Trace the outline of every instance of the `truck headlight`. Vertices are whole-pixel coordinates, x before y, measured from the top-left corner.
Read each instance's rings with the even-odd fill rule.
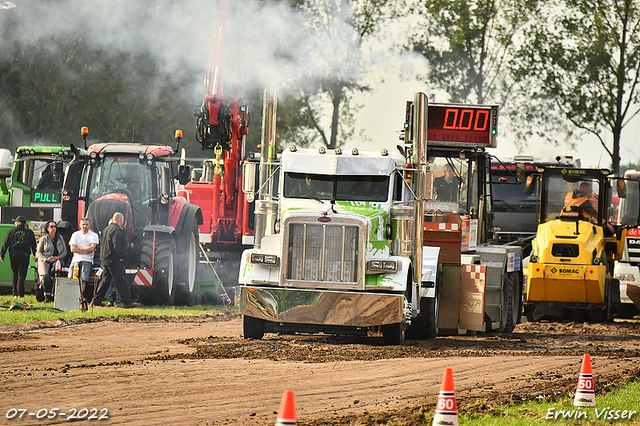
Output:
[[[257,253],[251,253],[251,257],[250,259],[251,263],[256,264],[262,264],[266,266],[278,266],[279,262],[279,258],[277,255]]]
[[[397,261],[393,260],[370,260],[367,264],[367,271],[398,271],[398,265]]]
[[[635,282],[636,280],[635,275],[633,274],[621,274],[617,273],[616,275],[615,273],[615,278],[619,279],[621,281],[631,282]]]

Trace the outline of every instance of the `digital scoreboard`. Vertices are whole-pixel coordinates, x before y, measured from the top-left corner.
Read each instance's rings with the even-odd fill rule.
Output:
[[[495,148],[497,144],[498,105],[451,104],[429,103],[427,111],[427,143],[439,146],[467,146],[472,148],[479,147],[488,147]],[[413,102],[409,101],[407,105],[407,118],[405,129],[409,128],[410,121],[413,115]]]

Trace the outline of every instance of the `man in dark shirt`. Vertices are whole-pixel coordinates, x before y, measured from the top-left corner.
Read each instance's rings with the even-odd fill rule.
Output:
[[[436,192],[438,201],[452,201],[456,203],[458,194],[458,181],[450,164],[445,164],[443,170],[445,175],[434,179],[434,188]]]
[[[123,228],[124,222],[124,216],[118,212],[114,214],[109,224],[102,233],[101,239],[100,256],[104,272],[101,279],[94,299],[92,303],[93,306],[100,306],[111,283],[114,284],[121,296],[124,308],[132,308],[138,306],[132,302],[126,277],[124,260],[127,254],[127,241],[126,234]]]
[[[12,292],[14,297],[24,297],[26,275],[29,265],[29,255],[35,256],[36,250],[36,243],[35,236],[32,230],[25,227],[26,220],[23,216],[19,216],[13,220],[15,227],[8,232],[3,245],[0,251],[0,259],[3,263],[7,250],[9,251],[11,267],[13,275],[13,285]]]

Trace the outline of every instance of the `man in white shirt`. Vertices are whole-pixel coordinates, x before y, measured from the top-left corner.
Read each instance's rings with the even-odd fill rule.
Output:
[[[78,270],[78,276],[81,280],[81,287],[84,298],[84,292],[92,271],[94,259],[94,252],[99,242],[99,238],[97,234],[90,230],[90,221],[86,218],[80,219],[80,230],[73,233],[69,242],[72,253],[74,253],[71,264],[70,277],[73,273],[73,267],[77,262]]]

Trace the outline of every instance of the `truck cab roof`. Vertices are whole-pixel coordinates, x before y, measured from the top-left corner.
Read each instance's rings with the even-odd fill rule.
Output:
[[[366,175],[375,176],[390,175],[397,167],[403,167],[405,160],[401,155],[383,150],[379,152],[371,151],[360,151],[356,149],[343,151],[339,148],[335,150],[317,149],[299,149],[295,147],[291,147],[282,152],[282,167],[285,172],[332,175]]]

